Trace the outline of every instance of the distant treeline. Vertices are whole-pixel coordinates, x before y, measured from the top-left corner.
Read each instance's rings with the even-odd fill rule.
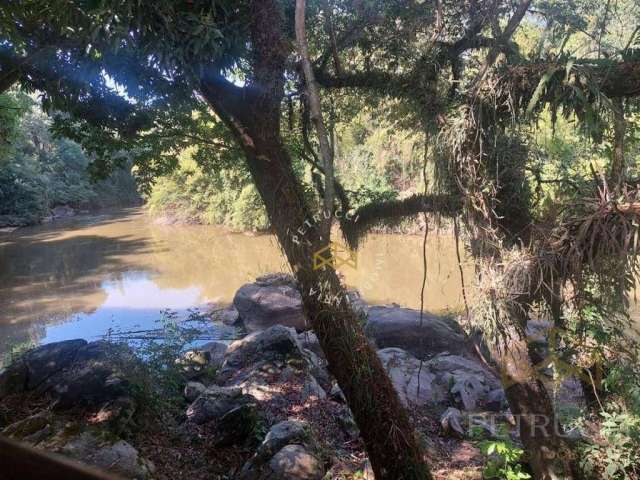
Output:
[[[51,120],[31,97],[21,93],[0,94],[0,226],[18,226],[38,223],[48,216],[53,207],[64,205],[80,210],[89,210],[140,203],[140,199],[130,168],[119,169],[105,179],[94,181],[88,171],[89,159],[78,144],[70,140],[54,136],[50,130]]]

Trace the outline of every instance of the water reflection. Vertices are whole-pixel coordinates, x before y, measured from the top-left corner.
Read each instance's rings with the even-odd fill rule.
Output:
[[[255,236],[227,232],[217,227],[197,226],[164,226],[152,224],[141,209],[132,209],[101,215],[80,217],[0,235],[0,355],[11,345],[22,342],[37,343],[80,337],[92,339],[112,328],[123,330],[147,327],[158,318],[160,310],[168,308],[180,311],[210,303],[230,303],[236,290],[244,283],[264,273],[275,271],[287,271],[287,265],[273,237],[267,235]],[[369,303],[397,303],[415,308],[419,306],[422,275],[422,238],[418,236],[370,235],[359,252],[357,270],[346,266],[342,271],[348,284],[357,287]],[[461,289],[453,238],[449,235],[429,234],[428,248],[428,273],[425,308],[432,311],[461,308]]]

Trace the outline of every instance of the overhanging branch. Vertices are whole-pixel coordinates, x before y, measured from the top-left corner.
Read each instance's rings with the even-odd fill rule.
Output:
[[[351,220],[341,219],[341,227],[343,235],[350,248],[357,249],[361,241],[370,230],[377,226],[395,226],[405,217],[417,214],[422,212],[435,213],[445,216],[454,216],[460,211],[461,205],[458,199],[450,195],[433,194],[433,195],[417,194],[402,200],[394,200],[370,203],[357,209]]]

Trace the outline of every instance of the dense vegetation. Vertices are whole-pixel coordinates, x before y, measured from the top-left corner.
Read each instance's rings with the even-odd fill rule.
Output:
[[[0,225],[16,226],[37,223],[49,216],[51,208],[66,205],[78,210],[87,210],[135,204],[139,199],[134,179],[126,167],[115,170],[107,179],[93,181],[89,170],[90,160],[79,144],[71,140],[54,136],[51,130],[51,121],[32,98],[24,94],[2,94],[0,98],[0,121],[2,125],[2,144],[0,148]]]
[[[373,201],[407,197],[421,190],[423,149],[421,139],[410,131],[403,131],[379,120],[374,120],[373,115],[363,111],[350,120],[336,124],[334,131],[336,175],[349,196],[351,207],[357,208]],[[193,148],[182,152],[177,169],[169,174],[158,178],[153,184],[149,198],[149,206],[152,214],[167,216],[176,221],[223,225],[239,230],[264,230],[269,226],[266,213],[246,168],[240,159],[234,164],[214,170],[203,169],[194,158]],[[307,189],[313,190],[313,168],[300,157],[294,157]]]

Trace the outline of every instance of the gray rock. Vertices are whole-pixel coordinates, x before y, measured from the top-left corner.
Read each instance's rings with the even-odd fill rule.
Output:
[[[295,328],[300,331],[310,328],[303,313],[302,298],[292,277],[282,274],[272,274],[257,278],[256,282],[243,285],[236,293],[233,302],[246,329],[252,332],[266,329],[277,324]]]
[[[440,417],[440,423],[443,430],[445,434],[451,435],[460,438],[464,437],[465,432],[462,423],[462,416],[461,411],[453,407],[449,407]]]
[[[0,397],[12,393],[22,393],[26,391],[35,391],[40,394],[51,394],[56,401],[56,408],[66,408],[79,405],[99,405],[125,394],[128,384],[127,373],[122,370],[124,365],[132,365],[135,359],[129,350],[102,341],[89,343],[83,340],[70,340],[45,345],[32,350],[25,354],[0,375]]]
[[[147,479],[150,474],[150,466],[148,462],[140,458],[137,450],[125,441],[119,440],[114,442],[102,439],[89,432],[84,432],[69,441],[57,451],[61,453],[86,463],[127,478],[138,479]]]
[[[298,334],[298,339],[303,348],[313,352],[314,354],[323,359],[325,358],[321,347],[318,339],[315,333],[311,330],[307,330]]]
[[[508,404],[504,390],[501,388],[497,388],[490,391],[486,398],[486,408],[491,411],[498,412],[502,411],[508,408]]]
[[[68,408],[80,405],[99,405],[122,396],[126,396],[129,384],[127,372],[123,370],[123,366],[136,361],[129,350],[120,346],[115,346],[103,341],[87,343],[77,350],[74,361],[67,367],[47,378],[36,390],[40,393],[51,393],[57,400],[56,408]]]
[[[500,383],[497,377],[478,362],[470,359],[455,355],[440,354],[424,363],[435,376],[435,384],[443,388],[447,389],[457,403],[466,410],[473,410],[482,405],[486,405],[489,399],[489,393],[493,390],[500,388]]]
[[[339,403],[343,403],[346,404],[346,397],[345,397],[343,392],[337,383],[336,381],[332,386],[329,393],[329,398],[334,401]]]
[[[239,444],[250,438],[256,428],[258,417],[256,405],[253,403],[244,403],[225,413],[219,420],[215,422],[215,428],[213,434],[213,444],[217,447],[226,447]]]
[[[327,395],[325,391],[313,376],[309,375],[307,379],[302,388],[301,399],[302,403],[305,403],[310,400],[322,400],[327,398]]]
[[[304,446],[298,445],[287,445],[274,455],[268,464],[271,472],[265,478],[283,480],[320,480],[324,474],[324,470],[321,463],[316,456],[312,455]]]
[[[226,343],[217,341],[213,341],[207,343],[192,350],[185,352],[182,357],[177,363],[182,365],[182,369],[186,377],[190,379],[197,379],[203,376],[207,369],[219,370],[223,363],[225,354],[228,348]]]
[[[242,393],[242,389],[237,387],[222,387],[214,385],[210,387],[197,398],[188,408],[186,412],[187,419],[196,424],[203,424],[212,421],[218,420],[233,409],[246,404],[253,403],[254,397]]]
[[[55,219],[59,219],[72,217],[76,215],[76,211],[71,207],[67,205],[62,205],[54,207],[51,211],[51,216]]]
[[[373,306],[368,309],[368,319],[365,327],[367,334],[375,340],[376,345],[380,348],[396,347],[407,351],[417,358],[428,358],[438,353],[445,352],[456,354],[470,354],[470,349],[465,335],[453,329],[450,323],[441,318],[425,312],[420,327],[420,311],[393,306]]]
[[[437,387],[434,382],[435,376],[426,366],[426,362],[420,367],[420,361],[402,349],[396,348],[386,348],[377,352],[395,388],[402,403],[406,405],[412,404],[421,406],[430,403],[435,403],[443,401],[446,397],[446,389]]]
[[[48,414],[42,412],[9,425],[0,433],[5,436],[19,439],[23,439],[36,433],[47,427],[52,420]]]
[[[192,402],[203,393],[204,393],[207,387],[203,384],[199,382],[189,381],[186,385],[184,391],[184,396],[186,400]]]
[[[235,306],[232,305],[225,308],[218,310],[214,311],[212,315],[213,320],[222,322],[224,324],[230,326],[234,326],[238,325],[241,321],[239,313]]]
[[[43,345],[27,352],[15,361],[0,374],[0,399],[9,394],[21,393],[37,388],[50,377],[72,364],[76,358],[79,349],[87,345],[85,340],[77,339]]]
[[[294,330],[280,325],[277,325],[266,330],[253,333],[229,345],[222,367],[217,377],[218,383],[223,383],[230,378],[239,370],[266,361],[285,361],[289,358],[295,358],[306,361],[300,344]]]
[[[287,445],[294,444],[307,445],[314,442],[309,433],[308,423],[294,420],[287,420],[273,425],[254,454],[252,458],[247,461],[243,467],[238,477],[238,480],[256,480],[266,473],[263,471],[268,461],[279,451]]]

